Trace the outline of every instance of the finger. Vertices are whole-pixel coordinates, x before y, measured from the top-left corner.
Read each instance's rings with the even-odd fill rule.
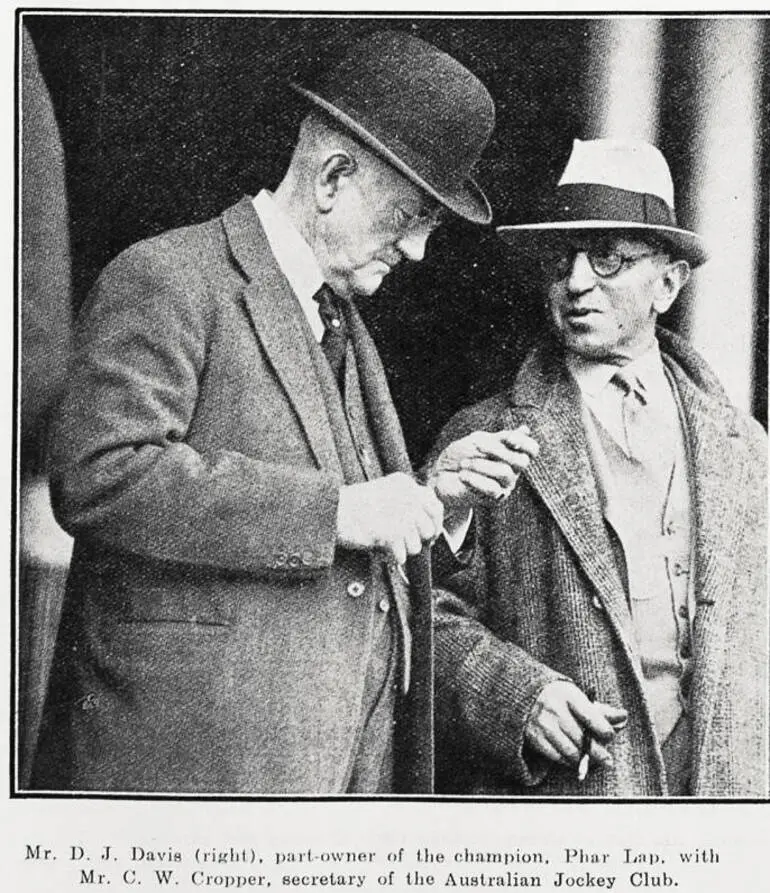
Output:
[[[475,451],[464,456],[461,458],[474,458],[474,456],[482,456],[495,458],[515,466],[521,462],[523,454],[528,457],[537,452],[538,447],[536,442],[528,437],[506,440],[502,438],[503,431],[499,434],[488,434],[481,431]]]
[[[425,492],[420,494],[420,502],[415,506],[414,517],[420,528],[420,535],[425,539],[432,539],[439,535],[443,528],[444,516],[444,506],[432,489],[424,488]]]
[[[474,459],[466,459],[461,463],[462,470],[471,471],[489,478],[498,483],[501,487],[510,489],[514,484],[518,475],[518,472],[529,465],[529,458],[521,453],[521,460],[515,468],[506,462],[499,460],[487,459],[479,457]]]
[[[528,742],[531,748],[555,763],[563,764],[565,760],[551,744],[544,738],[538,735],[532,735]]]
[[[559,752],[550,742],[544,738],[538,741],[534,748],[550,760],[561,765],[567,762]]]
[[[397,539],[390,544],[389,548],[397,564],[400,566],[405,564],[407,559],[407,551],[403,540]]]
[[[578,752],[582,750],[584,739],[584,729],[582,725],[577,722],[573,714],[569,710],[565,710],[556,715],[559,726],[560,732],[568,738],[573,746]]]
[[[423,540],[421,536],[417,525],[413,525],[407,532],[404,538],[404,545],[406,550],[409,555],[416,555],[421,552]]]
[[[458,471],[460,463],[463,459],[482,455],[483,451],[478,447],[479,439],[484,437],[485,432],[476,432],[453,442],[440,453],[432,468],[432,474],[436,474],[442,471]]]
[[[597,763],[603,766],[609,766],[613,765],[613,760],[609,751],[595,740],[592,740],[589,753],[589,759],[591,763]]]
[[[540,448],[539,444],[535,439],[531,437],[528,430],[519,429],[500,431],[498,435],[501,442],[514,451],[521,451],[525,452],[533,458],[538,455]]]
[[[495,500],[499,498],[503,498],[509,494],[510,488],[503,487],[495,481],[485,476],[469,470],[462,470],[459,474],[459,480],[475,493],[480,496]]]
[[[579,761],[581,754],[580,746],[570,739],[560,727],[555,727],[547,726],[542,729],[545,738],[566,762],[575,763]]]
[[[626,710],[605,703],[597,702],[595,706],[602,711],[608,722],[616,728],[624,726],[629,718]]]
[[[568,704],[573,714],[582,725],[587,728],[591,735],[602,741],[610,741],[614,736],[615,732],[612,726],[605,716],[601,706],[588,700],[581,690],[576,688],[568,695]]]
[[[421,542],[428,542],[432,543],[440,534],[442,530],[442,524],[437,522],[437,520],[425,511],[416,517],[416,527]]]

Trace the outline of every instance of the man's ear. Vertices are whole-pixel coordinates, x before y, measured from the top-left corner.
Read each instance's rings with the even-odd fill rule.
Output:
[[[318,209],[323,213],[328,213],[333,207],[341,189],[345,188],[349,179],[356,171],[358,166],[354,157],[344,150],[340,149],[334,151],[327,156],[316,178],[315,185],[315,196]]]
[[[659,292],[653,303],[653,307],[658,314],[663,314],[670,308],[680,291],[690,278],[691,270],[689,263],[683,259],[668,264],[661,274]]]

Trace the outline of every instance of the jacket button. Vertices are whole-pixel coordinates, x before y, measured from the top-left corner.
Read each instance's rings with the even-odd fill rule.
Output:
[[[596,594],[592,598],[592,603],[594,607],[598,610],[603,610],[603,605],[600,599]]]
[[[353,581],[348,584],[347,589],[347,593],[350,597],[354,598],[358,598],[363,594],[365,590],[365,586],[362,582],[358,581]]]
[[[383,597],[378,604],[379,609],[383,612],[387,613],[390,609],[390,603],[387,598]]]
[[[678,611],[680,618],[684,619],[688,619],[689,612],[687,606],[683,604],[684,605],[680,605]]]
[[[92,711],[96,709],[97,705],[97,696],[93,693],[89,693],[83,698],[81,706],[83,711]]]

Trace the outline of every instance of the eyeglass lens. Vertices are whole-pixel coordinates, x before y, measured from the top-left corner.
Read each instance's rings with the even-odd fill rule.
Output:
[[[624,265],[632,264],[652,255],[650,252],[638,255],[626,255],[610,245],[599,243],[585,246],[565,245],[554,245],[544,255],[542,263],[545,273],[562,279],[571,272],[576,257],[579,253],[584,253],[592,270],[595,274],[604,278],[616,275]]]

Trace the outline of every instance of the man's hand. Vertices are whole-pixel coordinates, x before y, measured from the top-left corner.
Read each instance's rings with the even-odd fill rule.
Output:
[[[530,435],[528,427],[521,426],[515,429],[496,432],[476,431],[452,443],[443,450],[432,467],[427,482],[444,504],[447,514],[447,525],[460,526],[474,506],[504,499],[512,492],[519,475],[538,454],[539,446]]]
[[[612,758],[606,746],[625,725],[627,718],[626,711],[604,703],[592,702],[573,682],[558,680],[546,685],[536,700],[525,727],[525,740],[528,745],[542,755],[558,763],[579,765],[584,729],[592,737],[588,760],[607,766],[612,765]]]
[[[392,555],[399,564],[405,564],[408,555],[419,554],[423,544],[433,542],[441,532],[443,523],[443,506],[431,488],[418,484],[406,474],[395,473],[370,482],[344,486],[340,490],[337,524],[337,540],[340,545],[354,549],[381,549]]]

